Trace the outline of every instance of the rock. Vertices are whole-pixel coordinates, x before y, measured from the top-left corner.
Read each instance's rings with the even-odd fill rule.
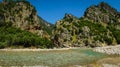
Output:
[[[118,46],[110,46],[102,47],[98,47],[94,48],[94,51],[103,53],[110,54],[110,55],[113,54],[120,55],[120,45],[116,45]]]
[[[55,29],[53,31],[53,41],[55,45],[65,47],[87,47],[85,46],[90,47],[100,47],[104,46],[111,45],[119,44],[120,38],[119,40],[120,36],[117,35],[120,33],[120,25],[119,27],[120,23],[119,21],[120,17],[120,13],[115,9],[111,7],[111,6],[104,2],[101,2],[101,3],[97,5],[93,5],[86,9],[84,16],[82,18],[78,18],[74,16],[71,14],[65,14],[64,18],[55,23]]]
[[[35,34],[40,35],[41,35],[41,37],[47,36],[50,40],[50,35],[52,31],[52,27],[51,29],[52,24],[50,24],[37,15],[37,12],[34,6],[32,5],[27,1],[16,1],[8,2],[10,1],[4,2],[4,1],[1,3],[0,4],[4,4],[2,5],[0,5],[0,7],[4,7],[0,9],[0,14],[1,12],[0,16],[0,20],[1,18],[2,20],[1,19],[0,26],[2,24],[4,24],[2,23],[1,22],[4,22],[4,23],[5,24],[13,27],[23,29],[21,30],[26,30]],[[3,10],[5,11],[2,11]],[[41,32],[42,31],[44,32]],[[45,33],[47,34],[44,34]]]
[[[101,44],[107,44],[108,42],[104,40],[107,39],[112,39],[114,38],[111,32],[108,30],[103,26],[99,24],[93,23],[91,21],[87,21],[83,19],[80,20],[71,15],[65,15],[65,17],[61,20],[56,23],[55,28],[53,32],[53,36],[54,34],[53,38],[54,44],[58,46],[58,45],[64,47],[86,47],[84,46],[90,47],[103,46],[105,46]],[[107,32],[103,32],[99,31],[101,30],[99,26],[101,26],[101,28],[105,31]],[[112,41],[110,41],[110,44],[112,44]],[[105,35],[107,34],[107,36],[103,36]],[[74,20],[71,20],[72,19]],[[104,41],[101,41],[102,40]]]
[[[119,65],[109,64],[103,64],[102,63],[103,67],[119,67]]]
[[[120,18],[120,13],[115,9],[111,7],[111,6],[104,2],[101,2],[101,3],[97,5],[93,5],[88,8],[85,12],[84,17],[88,19],[89,20],[93,21],[94,22],[105,23],[109,24],[110,23],[119,23],[118,19]]]

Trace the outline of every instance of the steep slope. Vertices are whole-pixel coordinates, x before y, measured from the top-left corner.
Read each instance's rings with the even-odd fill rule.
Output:
[[[1,6],[2,10],[1,8],[2,13],[1,13],[4,17],[4,21],[11,26],[15,27],[20,28],[23,30],[27,30],[33,33],[35,33],[41,36],[42,37],[44,37],[44,33],[46,33],[46,37],[47,35],[49,38],[48,32],[47,34],[46,30],[43,31],[42,29],[45,29],[44,27],[50,27],[48,23],[46,25],[46,21],[45,21],[41,18],[39,18],[35,9],[36,8],[32,6],[29,2],[25,1],[24,2],[20,1],[12,1],[8,2],[5,2],[1,3]],[[41,25],[43,25],[44,23],[44,26]],[[40,23],[41,21],[41,24]]]
[[[120,20],[119,22],[120,17],[120,13],[115,9],[113,8],[109,5],[107,3],[101,2],[100,4],[91,6],[86,10],[84,15],[83,17],[79,19],[70,14],[66,14],[64,18],[56,23],[55,28],[53,35],[54,44],[59,47],[59,46],[62,47],[85,47],[83,46],[94,47],[101,46],[112,45],[119,44],[120,38],[120,32],[119,28],[120,24],[119,26]]]
[[[50,35],[52,34],[52,31],[54,27],[54,25],[44,20],[40,17],[39,18],[39,22],[41,26],[42,24],[42,30],[45,31]]]
[[[52,45],[51,44],[52,42],[50,40],[50,34],[46,28],[49,28],[49,32],[51,32],[51,24],[48,23],[42,19],[43,18],[38,17],[35,7],[31,5],[28,1],[11,0],[9,1],[3,0],[2,4],[1,2],[0,5],[0,27],[1,27],[0,29],[1,35],[0,39],[5,38],[2,40],[0,40],[0,45],[7,45],[8,48],[8,45],[12,46],[16,45],[17,47],[17,45],[28,47],[34,46],[38,46],[39,44],[39,47],[46,47],[50,46],[48,44]],[[7,36],[8,35],[10,36]],[[12,38],[13,37],[15,38]]]
[[[101,4],[91,6],[88,8],[87,9],[85,12],[84,17],[84,18],[93,22],[98,22],[104,25],[104,26],[108,25],[112,23],[112,24],[116,25],[116,28],[119,29],[120,29],[120,12],[119,12],[115,9],[111,7],[111,6],[104,2],[99,3]]]
[[[68,13],[66,18],[66,14],[64,18],[64,19],[61,20],[57,22],[56,27],[55,25],[54,36],[54,44],[56,44],[56,46],[65,47],[82,47],[86,46],[90,47],[103,46],[114,44],[116,44],[115,38],[114,37],[112,33],[113,32],[111,32],[106,28],[100,24],[96,23],[91,23],[93,22],[82,19],[78,19],[69,14]]]
[[[85,12],[84,17],[85,20],[88,20],[95,23],[101,24],[103,26],[108,28],[109,30],[109,32],[110,30],[116,39],[118,44],[120,44],[120,12],[119,12],[114,8],[112,7],[108,4],[104,2],[99,3],[101,4],[91,6],[88,8],[87,9]]]

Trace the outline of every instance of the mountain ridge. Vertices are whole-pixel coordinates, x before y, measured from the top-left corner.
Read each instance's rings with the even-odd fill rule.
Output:
[[[37,12],[34,6],[32,5],[27,1],[20,1],[16,0],[10,1],[3,0],[2,4],[1,2],[0,5],[0,28],[0,48],[11,47],[18,47],[16,46],[23,47],[43,48],[64,47],[97,47],[113,45],[120,44],[120,12],[119,12],[108,4],[104,2],[101,2],[101,3],[97,5],[93,5],[87,8],[84,14],[81,18],[77,18],[77,17],[71,14],[68,14],[66,13],[62,20],[57,21],[55,25],[51,24],[42,18],[43,17],[38,16]]]
[[[94,47],[102,46],[113,45],[119,44],[119,38],[117,36],[119,33],[120,32],[119,28],[120,26],[117,24],[119,24],[119,15],[120,15],[118,11],[117,13],[117,10],[113,8],[108,4],[104,2],[101,2],[101,3],[97,5],[93,5],[87,8],[83,17],[79,18],[76,18],[71,15],[71,14],[66,16],[65,14],[65,16],[62,20],[58,21],[55,26],[56,26],[55,30],[54,31],[54,44],[56,44],[59,48],[59,46],[64,47]],[[117,26],[118,25],[118,28]],[[117,35],[116,34],[117,32]]]
[[[51,29],[52,24],[50,24],[37,15],[37,12],[34,6],[29,3],[28,1],[22,0],[21,1],[17,0],[2,0],[4,1],[0,3],[0,19],[3,19],[1,20],[0,21],[0,28],[1,26],[0,31],[1,33],[0,34],[1,35],[0,38],[1,39],[0,44],[0,48],[9,47],[13,47],[18,45],[19,48],[19,46],[26,47],[37,47],[37,48],[39,47],[44,48],[49,47],[52,43],[50,39],[51,35],[51,32],[50,34],[52,27]],[[47,27],[49,31],[46,30]],[[13,37],[15,38],[12,38]]]

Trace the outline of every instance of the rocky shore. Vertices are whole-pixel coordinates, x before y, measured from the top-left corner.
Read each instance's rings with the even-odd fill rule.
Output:
[[[110,46],[102,47],[98,47],[94,48],[94,51],[104,53],[111,55],[113,54],[120,55],[120,45],[115,45],[117,46]]]
[[[38,49],[40,48],[36,49],[31,49],[27,48],[21,49],[11,49],[13,48],[0,49],[0,51],[58,51],[62,50],[60,51],[64,50],[77,49],[79,48],[76,47],[73,47],[69,48],[59,48],[47,49]]]

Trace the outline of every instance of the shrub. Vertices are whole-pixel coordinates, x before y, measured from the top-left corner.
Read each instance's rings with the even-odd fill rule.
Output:
[[[116,39],[118,44],[120,44],[120,30],[116,29],[114,26],[110,25],[107,27],[111,30],[109,31],[112,31],[113,34]]]
[[[0,27],[0,42],[1,46],[0,44],[1,48],[5,47],[16,46],[31,47],[31,46],[40,47],[48,48],[52,48],[53,46],[51,41],[45,38],[42,38],[38,36],[35,34],[33,34],[29,32],[21,30],[17,28],[9,27]]]

